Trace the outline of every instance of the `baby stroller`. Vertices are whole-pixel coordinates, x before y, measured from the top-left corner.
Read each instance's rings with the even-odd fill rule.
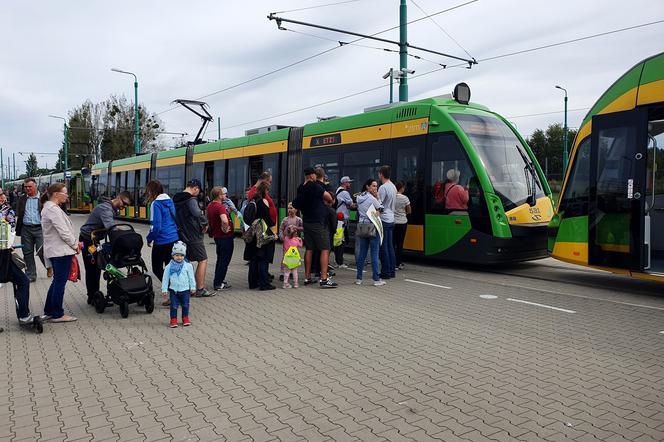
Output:
[[[96,262],[103,273],[103,277],[107,282],[107,296],[100,292],[94,294],[92,301],[96,311],[101,314],[108,305],[117,304],[120,308],[121,317],[126,318],[129,313],[129,304],[135,303],[144,306],[147,313],[152,313],[154,309],[154,294],[151,276],[148,273],[146,265],[141,255],[143,240],[140,234],[136,233],[130,224],[118,224],[106,230],[97,230],[92,232],[91,238],[96,248]]]

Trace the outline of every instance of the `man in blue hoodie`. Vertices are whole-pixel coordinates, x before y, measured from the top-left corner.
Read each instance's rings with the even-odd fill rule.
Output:
[[[152,181],[147,185],[146,194],[152,201],[150,205],[150,219],[151,227],[146,239],[148,247],[152,247],[152,270],[156,277],[161,281],[163,278],[164,267],[171,261],[171,253],[173,245],[178,239],[178,229],[175,220],[175,206],[168,194],[164,192],[163,186],[157,181]]]

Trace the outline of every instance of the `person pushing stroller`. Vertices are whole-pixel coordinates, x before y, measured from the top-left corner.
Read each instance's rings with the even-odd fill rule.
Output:
[[[185,260],[187,249],[186,245],[182,241],[177,241],[173,246],[171,254],[172,259],[164,270],[164,276],[162,282],[162,292],[165,297],[170,296],[170,328],[178,328],[177,314],[179,306],[182,305],[182,322],[183,326],[190,326],[189,313],[190,296],[196,292],[196,285],[193,267],[191,263]]]

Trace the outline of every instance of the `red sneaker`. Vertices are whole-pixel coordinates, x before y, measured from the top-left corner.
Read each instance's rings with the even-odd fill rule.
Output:
[[[183,322],[183,326],[190,326],[191,324],[188,316],[183,316],[182,320]]]
[[[170,328],[177,328],[178,326],[177,318],[171,318],[170,321]]]

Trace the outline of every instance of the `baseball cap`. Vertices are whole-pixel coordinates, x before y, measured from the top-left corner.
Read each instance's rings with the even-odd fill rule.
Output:
[[[304,174],[305,176],[313,174],[315,174],[315,170],[311,167],[305,167],[304,170]]]
[[[193,179],[192,179],[187,183],[187,187],[192,187],[190,188],[197,187],[202,190],[202,184],[200,180],[196,178]]]
[[[349,182],[353,182],[353,181],[349,176],[345,176],[341,178],[340,182],[341,184]]]

